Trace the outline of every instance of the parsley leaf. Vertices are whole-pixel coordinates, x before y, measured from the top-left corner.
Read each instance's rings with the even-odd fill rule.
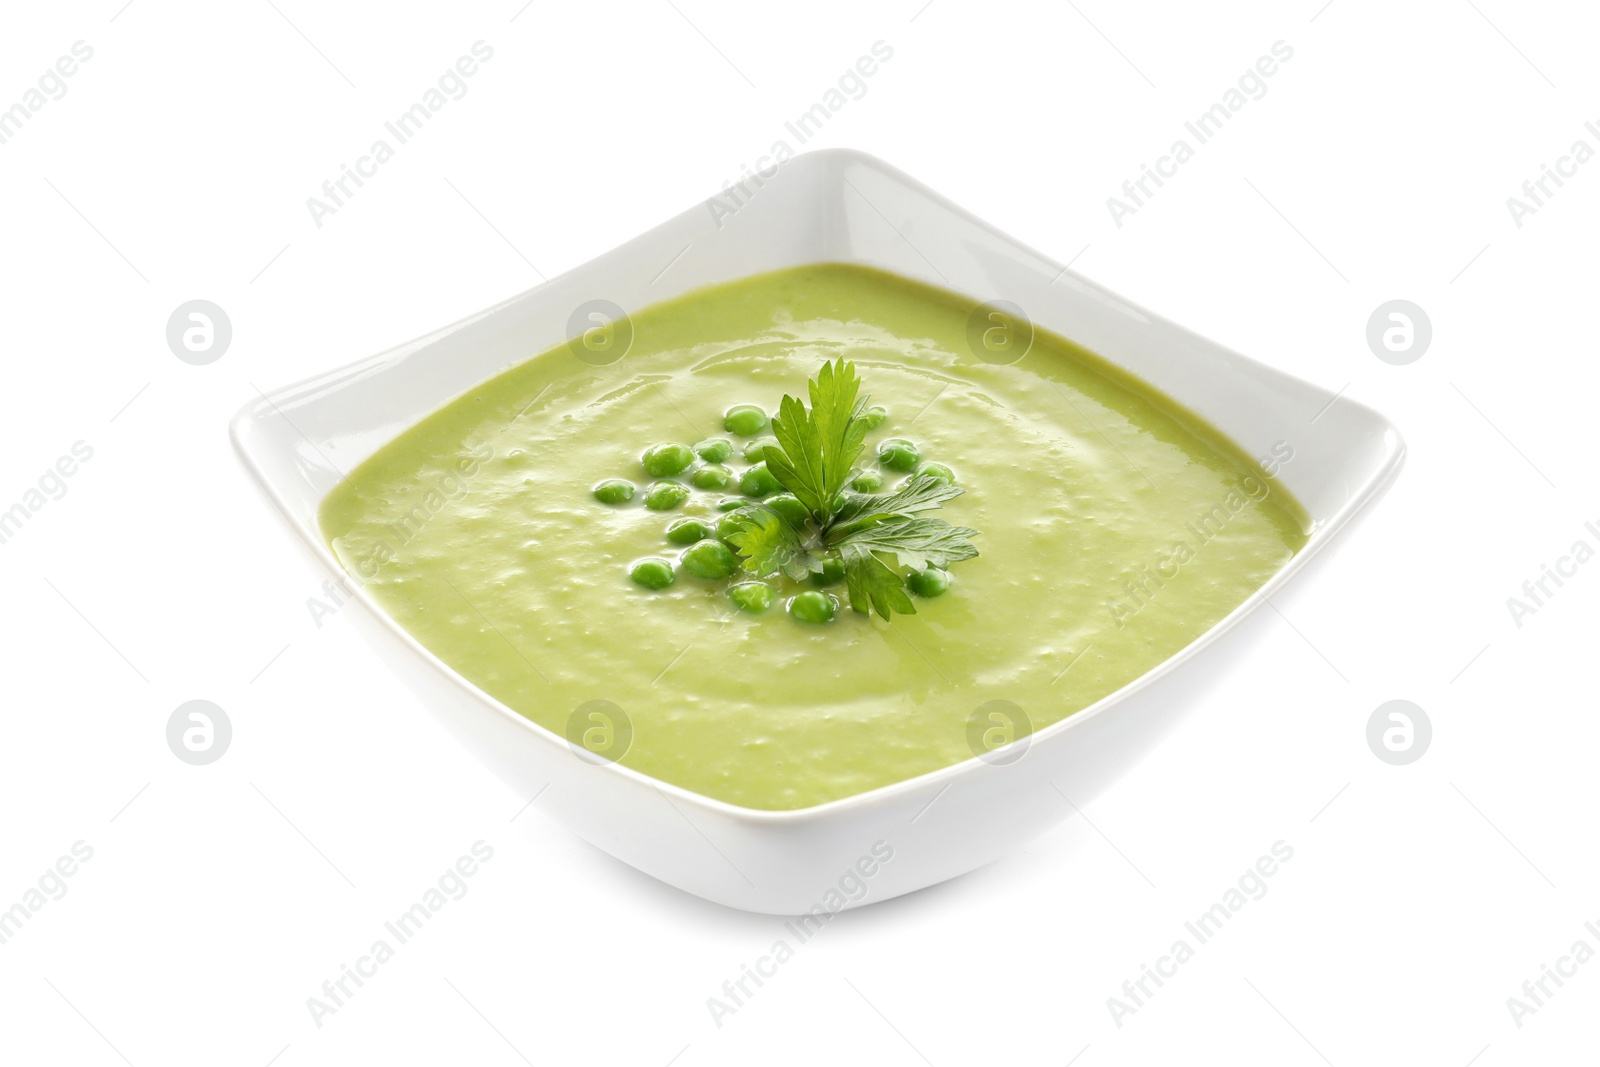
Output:
[[[842,553],[859,549],[895,554],[901,565],[920,570],[932,565],[945,569],[950,563],[975,557],[979,554],[969,538],[976,535],[976,530],[954,526],[942,520],[922,518],[894,518],[847,534],[832,545]]]
[[[925,475],[914,475],[893,492],[849,496],[833,518],[829,531],[830,539],[896,515],[906,516],[939,508],[944,502],[962,494],[965,490],[939,478]]]
[[[841,548],[840,554],[845,566],[845,575],[850,603],[853,610],[861,614],[870,614],[873,609],[887,621],[895,610],[905,614],[916,614],[915,608],[904,590],[904,579],[863,545],[851,544]]]
[[[729,515],[740,527],[727,538],[743,558],[743,568],[761,578],[780,571],[796,581],[802,580],[814,571],[820,570],[823,562],[808,553],[799,535],[784,517],[769,507],[757,504],[741,508]]]
[[[867,399],[859,396],[860,382],[853,365],[840,357],[835,363],[826,363],[808,385],[811,406],[809,412],[797,398],[784,395],[778,416],[773,419],[772,430],[780,445],[766,447],[764,456],[768,469],[782,486],[800,500],[820,526],[828,524],[835,500],[852,474],[853,465],[863,450],[867,424],[859,418]]]

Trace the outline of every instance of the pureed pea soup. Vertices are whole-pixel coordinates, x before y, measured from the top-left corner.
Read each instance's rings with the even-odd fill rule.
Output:
[[[1040,331],[1022,360],[1005,366],[978,359],[968,341],[973,301],[867,268],[817,264],[704,289],[634,314],[632,347],[614,363],[594,367],[564,345],[531,359],[448,404],[378,451],[325,498],[319,520],[334,553],[395,619],[442,660],[502,703],[561,736],[577,711],[584,744],[645,774],[730,803],[761,809],[796,809],[850,796],[973,757],[972,713],[992,700],[1014,703],[1037,730],[1082,709],[1162,663],[1239,605],[1305,544],[1306,514],[1267,473],[1293,458],[1289,444],[1253,459],[1190,411],[1069,342]],[[932,566],[878,552],[880,591],[892,587],[916,613],[857,613],[836,559],[815,576],[746,573],[732,515],[790,512],[777,530],[817,531],[774,475],[772,416],[786,393],[814,407],[806,387],[826,362],[846,359],[866,400],[863,449],[837,506],[880,483],[883,494],[916,480],[964,489],[918,517],[968,531],[977,555]],[[908,528],[889,519],[887,540],[917,538]],[[770,509],[730,510],[770,499]]]

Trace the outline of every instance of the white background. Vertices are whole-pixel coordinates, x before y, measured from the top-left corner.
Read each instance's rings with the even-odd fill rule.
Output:
[[[1600,920],[1593,656],[1600,562],[1586,566],[1518,629],[1505,602],[1600,519],[1592,485],[1598,161],[1517,228],[1505,201],[1600,119],[1595,13],[1582,5],[1475,0],[1182,3],[810,3],[785,11],[746,2],[359,4],[100,0],[8,10],[0,42],[0,108],[16,101],[78,39],[95,55],[0,151],[4,359],[0,510],[16,502],[80,439],[94,455],[0,552],[5,694],[0,773],[0,909],[16,902],[79,839],[94,855],[0,952],[0,1061],[73,1064],[614,1063],[1137,1064],[1212,1058],[1271,1064],[1566,1063],[1593,1056],[1600,962],[1589,963],[1518,1029],[1505,1002]],[[265,390],[394,345],[554,276],[709,195],[764,153],[878,39],[894,56],[808,147],[850,145],[881,156],[1049,255],[1206,335],[1375,406],[1398,422],[1412,450],[1401,480],[1331,562],[1264,616],[1253,658],[1137,771],[1075,818],[1017,855],[941,887],[839,917],[720,1029],[705,1002],[782,935],[779,920],[733,912],[665,888],[577,840],[479,769],[336,616],[316,626],[306,605],[321,581],[246,482],[226,443],[227,417]],[[319,1029],[305,1003],[480,838],[495,856],[432,924]],[[495,56],[395,159],[319,230],[304,204],[480,38]],[[1145,208],[1115,227],[1104,203],[1280,39],[1294,58]],[[1295,855],[1224,931],[1120,1029],[1105,1004],[1280,838]],[[1368,314],[1390,298],[1415,300],[1433,319],[1433,347],[1409,367],[1380,363],[1363,339]],[[164,742],[167,716],[194,697],[216,701],[233,720],[232,748],[207,768],[179,763]],[[1367,717],[1393,697],[1427,709],[1435,739],[1420,762],[1391,768],[1366,748]],[[190,367],[166,348],[168,314],[194,297],[227,309],[235,340],[218,363]]]

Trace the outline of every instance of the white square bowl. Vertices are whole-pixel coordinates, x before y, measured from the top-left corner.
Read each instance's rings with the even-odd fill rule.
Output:
[[[1251,598],[1162,665],[1091,706],[1032,734],[1022,758],[1003,764],[975,759],[839,801],[793,811],[748,810],[684,790],[619,765],[583,761],[564,740],[486,695],[421,646],[358,587],[361,629],[467,748],[524,798],[548,789],[538,806],[597,847],[673,886],[732,907],[787,916],[884,900],[963,874],[1004,855],[1072,812],[1063,794],[1085,803],[1129,769],[1167,733],[1250,642],[1237,625],[1328,545],[1393,480],[1405,450],[1396,429],[1377,412],[1229,351],[1129,303],[999,232],[889,165],[859,152],[836,150],[802,154],[740,193],[736,211],[703,203],[559,278],[414,341],[246,404],[232,422],[232,440],[247,469],[323,569],[347,578],[321,536],[316,518],[320,501],[350,469],[425,415],[502,371],[567,340],[573,312],[588,301],[605,299],[630,312],[709,284],[816,262],[849,262],[879,268],[982,300],[1011,300],[1037,324],[1092,349],[1210,420],[1252,455],[1268,455],[1276,442],[1289,441],[1295,456],[1277,476],[1308,510],[1315,526],[1305,548]]]

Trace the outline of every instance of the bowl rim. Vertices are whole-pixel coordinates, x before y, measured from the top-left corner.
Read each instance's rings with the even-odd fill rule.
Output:
[[[593,762],[579,758],[564,737],[521,714],[469,681],[418,641],[367,594],[365,583],[341,565],[325,543],[295,518],[294,510],[259,464],[248,439],[251,428],[271,412],[300,434],[273,399],[325,386],[356,371],[398,360],[409,352],[561,282],[593,261],[594,257],[496,303],[388,349],[262,393],[239,408],[229,421],[229,435],[235,454],[300,542],[336,578],[349,580],[352,598],[395,638],[481,706],[560,749],[574,762],[660,791],[665,798],[691,804],[705,812],[754,826],[793,826],[832,820],[861,809],[887,806],[910,793],[950,784],[987,766],[1000,773],[1014,773],[1027,754],[1002,764],[976,756],[845,797],[799,808],[766,809],[743,806],[702,794],[612,761]],[[1203,336],[1082,275],[978,217],[894,166],[860,149],[843,147],[808,150],[792,157],[785,168],[851,161],[883,171],[915,192],[1034,257],[1084,288],[1137,311],[1154,327],[1197,340],[1257,371],[1293,378],[1364,414],[1380,427],[1388,449],[1377,469],[1330,515],[1315,522],[1305,544],[1259,588],[1201,634],[1154,667],[1096,701],[1004,746],[1048,744],[1093,720],[1197,656],[1279,590],[1397,478],[1408,452],[1404,439],[1393,422],[1370,406],[1287,373]]]

